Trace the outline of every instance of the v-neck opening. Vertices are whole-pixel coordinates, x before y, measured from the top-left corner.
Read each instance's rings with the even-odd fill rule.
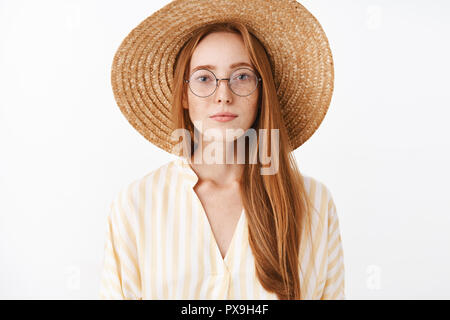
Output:
[[[229,254],[231,249],[233,249],[233,245],[236,240],[234,239],[237,238],[237,234],[239,231],[240,226],[244,213],[244,209],[242,209],[238,220],[234,228],[233,234],[228,247],[225,253],[225,255],[223,258],[220,252],[220,249],[218,245],[214,235],[212,231],[211,225],[210,224],[210,229],[216,243],[217,251],[218,251],[221,258],[224,262],[226,262],[230,259],[227,257],[231,256]]]
[[[216,257],[213,258],[217,259],[220,263],[220,267],[225,269],[229,271],[231,266],[228,265],[231,253],[230,253],[233,249],[239,232],[241,232],[242,225],[245,218],[245,208],[242,208],[238,221],[235,226],[232,237],[224,257],[222,257],[219,246],[208,218],[206,211],[197,194],[194,189],[195,186],[198,181],[198,176],[185,158],[177,158],[174,163],[181,167],[191,180],[189,187],[190,191],[194,194],[194,198],[197,203],[202,216],[203,221],[208,224],[208,229],[209,237],[213,243],[215,253]]]
[[[246,209],[242,208],[239,218],[234,228],[232,236],[224,257],[222,257],[218,243],[213,231],[211,224],[209,221],[207,214],[196,192],[192,188],[192,192],[195,194],[195,198],[201,211],[202,219],[204,219],[204,222],[208,224],[209,236],[213,242],[215,248],[215,252],[217,259],[220,259],[221,264],[228,268],[229,268],[228,263],[229,257],[236,241],[237,235],[240,230],[242,222],[244,218],[245,210]]]

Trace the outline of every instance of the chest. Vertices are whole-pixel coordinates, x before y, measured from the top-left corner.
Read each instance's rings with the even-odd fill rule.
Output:
[[[199,184],[194,189],[203,207],[204,211],[217,245],[223,258],[224,258],[229,247],[242,212],[242,203],[240,193],[238,187],[221,189],[215,188],[205,185]]]

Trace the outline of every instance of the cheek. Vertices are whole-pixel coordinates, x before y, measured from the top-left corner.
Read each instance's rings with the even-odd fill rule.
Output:
[[[258,96],[255,97],[257,98],[253,98],[248,101],[248,116],[246,120],[246,124],[245,126],[249,128],[252,126],[257,117],[259,111],[258,100]]]
[[[195,96],[193,96],[189,91],[188,98],[188,104],[189,108],[188,109],[190,117],[193,119],[198,117],[198,113],[200,109],[199,106],[199,100],[198,102]]]
[[[201,98],[194,96],[195,97],[190,97],[188,98],[189,104],[188,103],[189,108],[188,110],[190,118],[192,122],[197,121],[202,121],[208,116],[207,101]]]
[[[254,97],[252,97],[248,99],[247,103],[248,109],[248,114],[251,115],[252,121],[255,119],[258,112],[258,96]]]

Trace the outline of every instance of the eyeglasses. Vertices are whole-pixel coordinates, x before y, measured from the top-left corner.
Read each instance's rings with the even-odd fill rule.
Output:
[[[256,73],[250,69],[245,68],[241,68],[234,71],[229,78],[218,79],[213,72],[207,69],[200,69],[196,71],[191,75],[189,80],[184,80],[185,83],[189,83],[189,88],[193,94],[199,97],[207,97],[212,95],[217,89],[220,80],[228,80],[228,87],[233,93],[239,96],[247,96],[253,93],[262,79],[256,75]]]

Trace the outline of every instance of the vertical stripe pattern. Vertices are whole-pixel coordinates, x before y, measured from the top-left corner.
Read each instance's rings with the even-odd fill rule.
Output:
[[[124,187],[112,201],[106,223],[103,264],[101,273],[99,297],[105,299],[277,299],[276,294],[266,291],[261,285],[256,277],[254,257],[248,242],[248,226],[244,209],[234,232],[227,254],[222,258],[211,234],[212,230],[205,216],[204,209],[193,188],[199,179],[184,158],[177,158]],[[343,249],[336,206],[329,190],[323,183],[311,177],[304,175],[305,186],[309,197],[314,207],[311,217],[311,234],[303,233],[299,255],[300,269],[300,281],[302,288],[303,299],[345,299],[344,288],[344,262]]]

